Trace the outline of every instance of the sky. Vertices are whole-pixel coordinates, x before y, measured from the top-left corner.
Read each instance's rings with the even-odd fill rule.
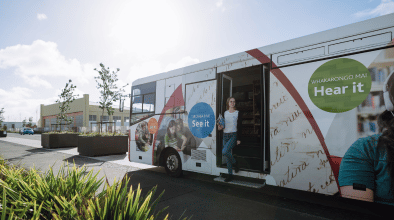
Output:
[[[110,0],[69,0],[65,1],[55,0],[0,0],[0,109],[4,108],[5,121],[19,122],[32,116],[35,123],[39,120],[40,104],[48,105],[54,103],[69,80],[77,87],[75,92],[80,98],[84,94],[89,94],[91,102],[98,102],[100,94],[94,77],[99,75],[94,69],[101,63],[113,70],[119,68],[117,86],[129,85],[125,87],[127,95],[131,90],[132,82],[139,78],[172,70],[280,42],[380,16],[394,12],[394,0],[222,0]]]

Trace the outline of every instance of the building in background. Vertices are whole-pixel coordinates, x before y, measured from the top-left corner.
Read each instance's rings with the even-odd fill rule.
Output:
[[[122,128],[129,126],[129,120],[130,112],[129,108],[125,107],[123,112],[119,112],[119,108],[114,108],[115,110],[114,114],[110,116],[104,110],[104,116],[102,116],[102,109],[100,109],[98,103],[90,102],[88,94],[84,94],[82,98],[76,99],[69,105],[71,109],[67,112],[67,116],[72,119],[72,123],[65,127],[76,131],[89,130],[93,129],[97,127],[97,122],[114,122],[117,128]],[[54,104],[48,105],[40,104],[40,118],[38,126],[39,127],[43,128],[44,131],[53,130],[60,127],[57,125],[56,118],[59,112],[59,102]],[[62,125],[62,131],[64,126]]]
[[[30,122],[28,120],[25,124],[25,126],[23,126],[23,122],[8,122],[4,121],[1,126],[2,129],[4,125],[6,126],[8,131],[19,131],[21,128],[26,127],[27,127],[26,124]],[[32,124],[32,128],[36,127],[36,123],[35,122],[31,122]]]

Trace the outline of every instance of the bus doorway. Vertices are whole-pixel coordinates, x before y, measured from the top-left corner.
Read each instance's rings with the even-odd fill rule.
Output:
[[[268,123],[266,123],[268,118],[265,109],[268,104],[267,86],[269,86],[268,69],[262,65],[231,71],[219,74],[219,78],[218,95],[218,113],[224,114],[227,109],[226,102],[229,97],[234,97],[236,101],[236,108],[242,115],[242,124],[241,137],[237,137],[242,143],[234,147],[232,151],[234,157],[238,162],[240,170],[255,172],[269,172],[269,148],[265,137]],[[217,135],[218,140],[217,157],[217,166],[226,168],[226,161],[222,155],[223,143],[223,131]]]

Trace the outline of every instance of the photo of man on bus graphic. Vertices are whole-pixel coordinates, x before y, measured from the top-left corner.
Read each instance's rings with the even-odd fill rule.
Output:
[[[188,126],[182,118],[185,114],[172,114],[164,117],[160,125],[160,127],[157,133],[156,146],[155,145],[156,159],[160,155],[163,149],[167,147],[171,147],[178,151],[183,153],[185,161],[187,161],[191,155],[191,151],[196,149],[202,141],[202,139],[195,137],[191,132],[188,127]],[[157,159],[154,163],[158,163]]]
[[[139,123],[136,129],[135,134],[135,138],[137,147],[137,151],[140,151],[147,152],[152,144],[153,134],[150,134],[150,133],[148,129],[148,123],[144,121],[140,123]]]

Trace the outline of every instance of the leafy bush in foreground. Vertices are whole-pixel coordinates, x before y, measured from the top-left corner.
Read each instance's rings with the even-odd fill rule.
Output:
[[[155,213],[155,208],[164,191],[152,202],[156,187],[147,193],[146,197],[142,199],[140,186],[135,190],[131,187],[127,189],[129,178],[125,178],[121,181],[116,181],[110,186],[107,181],[102,192],[96,196],[95,194],[103,182],[103,178],[97,180],[98,172],[94,175],[92,170],[86,173],[87,167],[76,168],[75,163],[72,168],[63,165],[56,176],[52,168],[43,174],[34,169],[28,170],[9,165],[4,160],[0,160],[0,202],[1,220],[10,219],[78,219],[82,220],[87,219],[156,219],[166,208]]]

